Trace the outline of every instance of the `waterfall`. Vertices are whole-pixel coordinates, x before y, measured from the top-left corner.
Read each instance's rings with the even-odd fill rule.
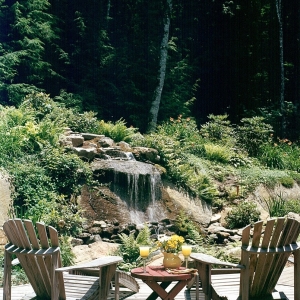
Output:
[[[115,193],[123,202],[125,202],[130,212],[131,221],[135,223],[142,223],[146,221],[154,221],[164,217],[164,215],[160,205],[161,193],[161,177],[159,172],[154,165],[136,161],[122,161],[110,160],[108,161],[101,161],[97,162],[98,165],[97,170],[103,172],[105,181],[109,184],[111,191]],[[94,168],[94,174],[95,172],[95,166]]]

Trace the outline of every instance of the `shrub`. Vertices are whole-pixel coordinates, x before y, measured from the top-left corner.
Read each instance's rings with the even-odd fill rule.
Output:
[[[271,135],[273,130],[271,125],[265,123],[263,117],[253,117],[251,118],[243,118],[241,121],[242,125],[237,126],[237,130],[238,136],[237,134],[238,145],[243,148],[248,152],[250,156],[256,156],[260,153],[259,150],[261,146],[267,144],[271,142]]]
[[[300,213],[300,200],[298,199],[291,199],[289,200],[284,197],[282,193],[281,193],[274,196],[272,196],[268,199],[263,199],[263,200],[267,207],[270,217],[282,217],[288,214],[289,212]]]
[[[50,177],[46,173],[42,167],[38,165],[38,161],[37,156],[24,156],[21,160],[21,158],[8,164],[7,167],[12,178],[12,183],[14,187],[13,196],[14,203],[14,207],[17,212],[18,216],[24,216],[26,212],[31,206],[35,206],[38,202],[42,200],[50,202],[55,198],[55,188]]]
[[[263,200],[267,207],[270,217],[281,217],[285,215],[286,211],[286,201],[281,193],[274,196],[272,196],[267,199],[263,199]]]
[[[102,119],[99,123],[97,134],[102,134],[113,139],[116,143],[117,142],[123,141],[130,142],[131,138],[136,134],[137,129],[132,127],[127,128],[126,123],[122,118],[114,123],[110,122],[105,123]]]
[[[157,129],[157,133],[158,135],[169,136],[176,140],[183,142],[189,140],[191,141],[194,140],[196,141],[199,137],[199,131],[197,128],[196,122],[193,119],[189,118],[184,118],[183,119],[181,115],[176,120],[172,118],[168,121],[161,124]]]
[[[238,206],[233,208],[228,214],[225,218],[228,227],[232,229],[235,228],[241,228],[249,224],[251,224],[259,220],[260,216],[260,212],[258,210],[256,206],[253,202],[245,202],[247,201],[240,203]]]
[[[136,239],[133,233],[127,235],[123,233],[119,234],[122,243],[121,244],[116,251],[115,254],[123,257],[124,262],[119,265],[119,269],[126,271],[128,271],[133,268],[136,267],[142,263],[139,254],[139,246],[144,245],[149,245],[149,246],[153,244],[150,238],[150,230],[146,224],[136,237]]]
[[[200,134],[207,139],[211,140],[210,141],[229,145],[230,146],[234,146],[236,138],[235,137],[236,135],[234,129],[231,125],[227,114],[223,115],[218,115],[216,116],[212,114],[208,116],[209,122],[201,126],[200,130]]]
[[[260,154],[258,157],[259,161],[267,167],[273,169],[283,169],[285,168],[285,164],[282,151],[280,148],[275,146],[271,144],[264,144],[260,149]]]
[[[61,252],[62,266],[69,266],[74,265],[76,256],[75,255],[72,250],[72,246],[71,246],[69,237],[64,235],[59,237],[59,243]]]
[[[82,161],[76,154],[64,152],[63,150],[59,149],[48,148],[41,152],[40,158],[41,164],[45,170],[47,174],[55,185],[56,189],[59,194],[67,195],[78,194],[84,184],[89,184],[92,180],[92,172],[88,164]]]
[[[75,203],[68,203],[62,196],[56,201],[51,202],[51,207],[48,208],[41,217],[41,220],[46,224],[52,226],[57,229],[60,235],[75,236],[81,233],[84,220],[82,216],[82,212]]]
[[[281,178],[280,177],[279,181],[284,187],[288,188],[292,188],[294,185],[294,179],[292,177],[286,176]]]
[[[222,163],[228,163],[230,159],[231,156],[230,149],[227,147],[215,144],[206,144],[204,145],[205,151],[205,155],[209,160],[216,161]]]

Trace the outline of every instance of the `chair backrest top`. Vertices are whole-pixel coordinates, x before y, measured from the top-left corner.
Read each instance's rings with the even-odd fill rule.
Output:
[[[242,236],[242,259],[241,263],[248,266],[249,273],[245,272],[241,272],[241,284],[245,284],[249,280],[250,297],[256,297],[269,294],[272,292],[285,266],[289,256],[291,255],[291,249],[295,250],[299,248],[296,242],[300,232],[300,224],[297,220],[288,218],[269,219],[264,227],[264,221],[255,222],[253,230],[253,235],[251,235],[251,226],[249,225],[244,228]],[[246,253],[248,248],[257,249],[257,252],[254,251]],[[248,279],[244,277],[249,275]]]
[[[10,219],[4,223],[3,228],[6,235],[10,243],[16,246],[28,250],[32,250],[45,249],[51,247],[59,247],[59,242],[57,230],[51,226],[46,227],[44,223],[37,222],[36,225],[38,236],[37,235],[32,221],[28,220],[14,219]],[[48,229],[51,245],[50,247],[49,243],[47,229]]]
[[[3,228],[8,239],[9,243],[5,248],[6,252],[16,255],[28,278],[37,296],[43,299],[51,299],[51,287],[55,269],[62,266],[60,254],[58,234],[56,229],[39,222],[36,223],[36,230],[31,220],[11,219],[4,223]],[[60,287],[60,295],[62,299],[65,298],[62,274],[60,272],[58,280]]]

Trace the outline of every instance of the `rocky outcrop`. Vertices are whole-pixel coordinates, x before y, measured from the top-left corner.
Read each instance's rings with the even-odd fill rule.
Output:
[[[1,207],[0,212],[0,245],[2,245],[6,244],[6,238],[4,233],[2,227],[4,223],[9,217],[9,210],[12,204],[11,192],[11,188],[10,181],[8,176],[2,173],[1,175],[0,173],[0,203]]]

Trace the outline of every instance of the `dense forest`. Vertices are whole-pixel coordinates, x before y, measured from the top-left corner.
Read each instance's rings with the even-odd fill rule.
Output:
[[[98,113],[98,118],[108,121],[115,121],[123,118],[129,126],[133,126],[146,133],[154,111],[158,112],[157,123],[179,115],[194,117],[198,125],[203,124],[210,114],[228,114],[231,121],[237,123],[244,117],[261,116],[274,127],[279,136],[294,139],[300,137],[296,130],[299,123],[300,75],[300,1],[240,0],[229,1],[221,0],[157,0],[153,1],[139,0],[89,0],[85,1],[47,0],[0,0],[0,104],[19,106],[25,95],[33,91],[42,91],[69,107],[77,107],[78,111],[92,110]]]

